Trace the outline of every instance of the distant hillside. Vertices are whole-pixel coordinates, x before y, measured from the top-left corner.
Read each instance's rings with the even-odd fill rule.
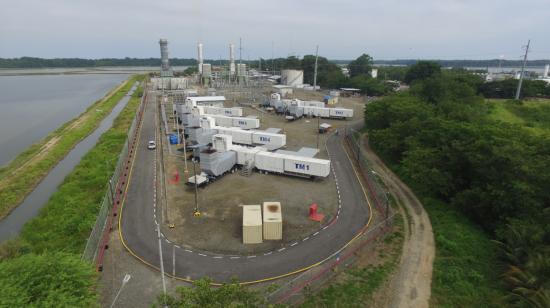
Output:
[[[441,66],[446,67],[495,67],[499,66],[499,61],[501,67],[518,67],[522,66],[522,60],[501,60],[497,59],[481,60],[440,60],[434,59],[433,61],[438,62]],[[419,61],[414,59],[399,59],[397,60],[374,60],[374,64],[397,65],[412,65]],[[527,66],[538,67],[542,67],[547,64],[550,64],[550,60],[532,60],[527,62]]]

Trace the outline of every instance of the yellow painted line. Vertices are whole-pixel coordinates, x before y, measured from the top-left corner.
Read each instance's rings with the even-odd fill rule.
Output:
[[[271,281],[287,277],[309,270],[322,264],[347,247],[363,234],[370,224],[372,219],[372,207],[366,192],[352,161],[349,156],[344,145],[344,151],[350,162],[367,202],[369,209],[369,217],[368,221],[358,233],[348,242],[334,253],[322,260],[318,262],[291,272],[267,278],[239,283],[241,285],[248,285]],[[121,204],[119,215],[118,225],[119,237],[126,250],[134,257],[146,265],[160,272],[160,268],[146,261],[139,256],[125,243],[122,232],[122,220],[123,208],[125,204],[126,195],[131,182],[134,163],[137,156],[137,150],[132,160],[132,161],[125,191]],[[191,283],[196,280],[171,275],[171,274],[165,272],[165,275],[174,279]],[[139,150],[141,131],[142,127],[140,127],[137,138],[137,147]],[[220,286],[224,283],[212,282],[211,285]],[[141,121],[143,122],[143,117],[145,114],[145,106]]]

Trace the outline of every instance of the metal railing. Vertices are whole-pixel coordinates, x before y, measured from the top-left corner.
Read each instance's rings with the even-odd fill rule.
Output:
[[[280,286],[274,291],[266,296],[267,301],[273,303],[279,303],[294,304],[302,302],[308,295],[319,289],[338,273],[350,266],[356,261],[365,250],[371,247],[378,241],[384,238],[393,228],[395,213],[389,205],[388,195],[381,182],[373,171],[365,157],[365,153],[360,141],[360,135],[356,130],[351,127],[347,127],[344,131],[345,139],[354,164],[358,167],[360,175],[363,179],[369,192],[369,196],[378,213],[380,218],[373,220],[375,224],[371,226],[361,234],[346,247],[338,251],[332,255],[322,264],[298,275]]]
[[[85,248],[80,259],[92,262],[95,262],[99,251],[100,243],[106,228],[107,223],[107,219],[113,208],[115,191],[118,186],[120,177],[128,154],[129,142],[130,138],[134,135],[137,121],[145,98],[145,91],[136,110],[135,116],[128,131],[127,137],[117,161],[113,174],[106,185],[106,192],[100,206],[97,218],[86,244]],[[143,87],[145,88],[145,83]]]

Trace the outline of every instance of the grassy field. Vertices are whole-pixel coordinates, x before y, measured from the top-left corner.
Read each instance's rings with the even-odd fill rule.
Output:
[[[360,307],[378,305],[372,301],[375,293],[388,279],[398,263],[403,243],[403,218],[397,213],[394,223],[395,228],[393,233],[387,235],[382,244],[377,244],[377,255],[370,259],[368,265],[364,266],[357,264],[345,270],[336,277],[334,282],[319,292],[310,295],[300,307]],[[366,249],[373,249],[368,245]]]
[[[550,131],[550,99],[535,99],[522,101],[521,103],[507,100],[490,99],[492,100],[487,100],[491,106],[490,119],[506,122],[507,123],[520,125],[526,129],[536,134],[548,134]]]
[[[22,230],[21,236],[25,242],[30,244],[34,252],[41,252],[47,250],[60,250],[75,253],[82,252],[87,238],[95,221],[103,197],[107,188],[107,183],[115,168],[116,163],[127,136],[127,132],[135,115],[135,111],[140,101],[140,90],[136,92],[115,120],[112,127],[101,136],[95,147],[86,154],[75,168],[67,177],[50,199],[38,216],[27,223]]]
[[[93,104],[83,113],[51,133],[40,142],[31,146],[6,166],[0,167],[0,218],[4,217],[24,199],[48,173],[59,161],[65,157],[76,144],[95,130],[101,121],[109,114],[116,104],[126,93],[135,81],[134,76],[113,90],[102,99]]]
[[[430,306],[435,307],[495,307],[503,305],[502,299],[506,292],[497,273],[500,273],[497,246],[491,239],[489,235],[478,226],[472,222],[460,211],[438,200],[427,198],[415,192],[422,203],[430,218],[436,246],[436,253],[433,266]],[[413,182],[400,174],[398,165],[390,163],[390,160],[379,154],[388,167],[396,173],[409,187],[414,188]]]
[[[459,211],[437,200],[424,198],[422,201],[431,221],[436,244],[436,255],[433,266],[432,287],[430,306],[435,307],[497,307],[503,304],[501,300],[504,295],[504,291],[499,276],[497,244],[493,243],[488,235]]]
[[[10,275],[0,275],[0,287],[3,291],[0,297],[0,306],[21,307],[25,306],[40,307],[56,306],[61,307],[91,307],[98,306],[96,288],[97,276],[91,264],[81,260],[81,254],[96,219],[102,198],[107,190],[106,184],[115,169],[115,165],[123,146],[141,96],[142,91],[138,88],[126,106],[116,118],[112,127],[101,136],[95,147],[86,154],[75,168],[64,180],[57,191],[36,217],[25,225],[20,237],[9,241],[0,246],[0,268]],[[109,164],[97,164],[98,161],[113,162]]]

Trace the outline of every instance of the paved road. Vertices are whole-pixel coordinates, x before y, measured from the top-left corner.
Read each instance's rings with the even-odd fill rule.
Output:
[[[169,273],[173,271],[173,251],[175,251],[175,275],[183,279],[196,279],[207,276],[218,282],[227,282],[234,276],[243,282],[254,282],[277,278],[305,269],[319,263],[336,253],[365,228],[370,220],[370,212],[368,202],[342,145],[341,136],[332,136],[326,143],[331,157],[333,170],[338,186],[341,208],[334,223],[279,250],[257,255],[218,255],[207,252],[187,250],[169,242],[162,236],[162,247],[165,272]],[[160,204],[156,205],[157,152],[146,149],[146,143],[155,137],[155,106],[150,102],[146,107],[138,147],[131,173],[131,177],[122,211],[119,228],[126,248],[136,257],[151,266],[158,268],[160,263],[156,222],[160,220]]]

